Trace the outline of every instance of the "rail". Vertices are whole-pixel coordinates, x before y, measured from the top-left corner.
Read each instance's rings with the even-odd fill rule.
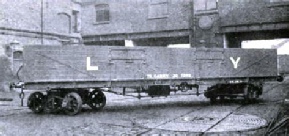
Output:
[[[276,122],[274,126],[271,126],[273,127],[269,129],[266,133],[267,136],[276,135],[288,135],[289,133],[289,127],[288,129],[289,125],[289,117],[286,117],[282,119],[278,122]]]

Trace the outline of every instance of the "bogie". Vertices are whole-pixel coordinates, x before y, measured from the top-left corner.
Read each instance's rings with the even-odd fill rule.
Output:
[[[262,86],[258,85],[243,83],[239,83],[241,84],[220,84],[214,85],[208,88],[204,93],[205,97],[210,98],[212,104],[213,103],[215,102],[217,97],[219,97],[221,101],[225,101],[223,100],[227,97],[231,99],[234,99],[238,97],[243,97],[244,101],[244,103],[248,103],[256,101],[256,100],[262,93]]]
[[[48,90],[45,96],[44,93],[38,92],[33,93],[29,96],[27,104],[30,109],[35,113],[40,113],[44,112],[53,113],[58,113],[63,112],[67,114],[68,115],[74,115],[78,114],[81,110],[83,104],[88,104],[92,109],[97,110],[101,110],[106,104],[106,99],[105,95],[102,91],[101,89],[97,88],[95,89],[70,89],[52,90]]]

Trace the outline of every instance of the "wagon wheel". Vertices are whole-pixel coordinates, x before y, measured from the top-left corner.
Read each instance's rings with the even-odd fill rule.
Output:
[[[246,105],[251,103],[251,99],[247,97],[244,97],[243,102],[242,100],[242,104]]]
[[[64,100],[59,97],[54,95],[48,94],[47,97],[45,105],[46,109],[46,113],[47,111],[56,113],[62,110],[62,100]]]
[[[183,82],[180,84],[180,88],[181,92],[187,92],[190,88],[187,82]]]
[[[221,102],[224,102],[225,101],[225,97],[223,96],[219,96]]]
[[[74,115],[80,112],[82,107],[82,100],[80,96],[78,96],[80,95],[74,92],[70,92],[72,93],[68,93],[65,97],[63,101],[63,105],[62,105],[64,108],[65,113],[68,115]]]
[[[29,108],[30,109],[35,113],[42,113],[44,110],[44,96],[43,94],[39,92],[34,92],[36,93],[32,93],[29,97],[27,103],[27,105]]]
[[[94,110],[101,110],[106,104],[106,98],[104,93],[100,90],[95,90],[90,93],[89,94],[89,100],[88,105]]]
[[[247,85],[247,87],[246,85],[244,89],[248,91],[244,91],[244,97],[243,104],[246,104],[244,105],[249,104],[252,102],[252,90],[253,92],[252,88],[253,87],[251,87]]]
[[[210,99],[210,103],[212,104],[216,103],[217,100],[215,99],[218,97],[213,95],[209,97]]]

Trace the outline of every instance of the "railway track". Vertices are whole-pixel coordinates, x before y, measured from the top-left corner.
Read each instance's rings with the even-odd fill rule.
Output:
[[[223,122],[229,119],[229,121],[235,121],[231,118],[238,118],[239,116],[234,114],[240,109],[246,107],[246,105],[235,105],[230,104],[226,105],[220,105],[214,106],[206,105],[196,108],[195,108],[180,115],[171,118],[162,122],[156,123],[156,125],[152,126],[148,126],[147,124],[143,124],[139,127],[146,130],[139,133],[134,133],[137,135],[148,134],[152,134],[156,132],[170,132],[189,133],[201,135],[204,135],[208,133],[214,133],[216,132],[221,133],[226,131],[227,130],[221,131],[217,131],[220,127]],[[265,121],[255,116],[247,115],[248,116],[248,120],[251,120],[261,122],[265,125]],[[188,127],[186,126],[192,126],[196,128]],[[246,115],[242,115],[242,117],[245,117]],[[234,120],[237,121],[241,121],[236,119]],[[245,130],[248,130],[252,128],[249,128]],[[212,113],[210,115],[209,112],[210,112]],[[241,130],[237,130],[235,131],[239,131]],[[221,111],[224,110],[224,112]],[[207,112],[208,114],[206,115]],[[137,123],[140,124],[142,123]]]
[[[142,127],[149,129],[145,132],[139,133],[137,134],[152,134],[156,132],[171,132],[173,133],[178,132],[187,134],[189,133],[201,135],[214,134],[231,133],[246,134],[251,133],[255,133],[261,134],[265,131],[269,121],[268,118],[264,118],[256,116],[263,113],[255,114],[249,114],[253,112],[245,112],[243,111],[255,109],[251,107],[253,107],[257,110],[264,109],[264,107],[272,108],[269,101],[266,106],[264,103],[251,105],[227,104],[209,105],[205,105],[201,107],[193,109],[183,114],[169,119],[152,127],[146,126]],[[272,113],[265,113],[269,115],[272,115]]]
[[[111,96],[108,98],[112,98],[102,112],[93,112],[92,110],[88,109],[74,118],[63,116],[63,120],[71,119],[72,120],[82,120],[86,117],[88,126],[80,126],[83,130],[83,132],[98,134],[102,132],[105,134],[109,133],[118,134],[126,133],[134,135],[148,134],[181,134],[179,135],[188,134],[199,135],[231,133],[243,134],[249,131],[256,131],[265,128],[270,120],[270,118],[265,116],[272,116],[272,113],[265,113],[269,115],[264,115],[263,109],[269,109],[273,111],[272,105],[275,108],[277,103],[272,104],[272,99],[267,99],[256,104],[242,105],[240,99],[232,100],[228,103],[225,103],[228,101],[218,102],[212,106],[209,101],[209,100],[204,97],[190,96],[174,96],[150,98],[144,98],[139,100],[135,98],[125,97],[117,97]],[[267,95],[276,91],[265,91]],[[56,117],[53,115],[48,115],[47,117],[52,116],[51,121]],[[68,131],[79,131],[72,128]],[[243,123],[244,124],[249,123],[249,125],[239,126]],[[280,89],[277,85],[273,90]],[[96,126],[100,127],[96,130],[93,130]],[[254,110],[261,110],[257,112],[251,112]],[[34,114],[28,114],[28,117],[32,116]],[[234,127],[232,124],[239,125]],[[256,128],[256,124],[260,126]]]
[[[72,118],[67,116],[58,115],[37,116],[39,118],[50,118],[54,124],[57,121],[53,119],[59,116],[62,116],[56,120],[64,120],[69,124],[76,121],[85,120],[85,122],[77,124],[77,129],[74,124],[71,126],[66,124],[66,127],[62,127],[58,128],[60,134],[65,130],[75,133],[86,133],[91,135],[103,133],[104,134],[129,134],[134,135],[149,134],[177,134],[184,135],[182,134],[205,135],[214,133],[221,134],[231,132],[242,133],[245,131],[253,130],[263,128],[267,125],[262,118],[250,115],[249,110],[255,110],[256,105],[262,105],[258,109],[271,108],[266,105],[260,104],[242,105],[238,102],[224,103],[217,103],[212,106],[208,100],[204,100],[199,97],[189,97],[187,96],[185,100],[183,96],[178,98],[170,97],[161,99],[157,98],[150,99],[152,98],[138,100],[134,98],[139,103],[134,103],[134,101],[122,100],[126,103],[133,103],[133,105],[123,105],[116,102],[109,105],[100,112],[94,112],[90,110],[84,111],[79,115]],[[239,126],[235,127],[230,124],[240,124],[243,123],[251,123],[250,128],[242,128]],[[28,118],[36,116],[32,114],[28,114]],[[258,123],[262,125],[257,128],[251,126],[256,126]],[[183,97],[182,101],[174,101],[175,99],[179,99]],[[157,100],[152,102],[148,100]],[[19,116],[13,115],[14,118]],[[72,121],[67,120],[68,118]],[[200,99],[193,99],[198,98]]]

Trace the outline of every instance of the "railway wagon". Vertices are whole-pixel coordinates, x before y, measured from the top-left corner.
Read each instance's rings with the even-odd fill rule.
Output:
[[[262,93],[262,83],[269,80],[275,80],[278,78],[277,61],[277,55],[276,50],[266,49],[233,49],[211,48],[195,48],[183,49],[159,47],[127,47],[105,46],[26,46],[23,53],[24,57],[24,63],[17,75],[24,84],[21,88],[29,90],[40,90],[31,94],[28,99],[28,106],[33,112],[38,113],[45,111],[64,111],[70,115],[76,114],[80,111],[83,104],[87,104],[93,109],[100,110],[106,105],[106,98],[103,91],[106,91],[122,95],[128,95],[132,93],[139,94],[135,97],[141,98],[145,94],[149,97],[167,96],[175,92],[185,93],[189,90],[194,90],[194,94],[198,95],[203,94],[213,102],[218,98],[230,98],[241,97],[247,100],[253,100],[258,98]],[[205,89],[200,91],[199,86],[203,84],[210,85]],[[121,92],[116,92],[112,88],[122,88]],[[132,87],[134,91],[127,92]]]

